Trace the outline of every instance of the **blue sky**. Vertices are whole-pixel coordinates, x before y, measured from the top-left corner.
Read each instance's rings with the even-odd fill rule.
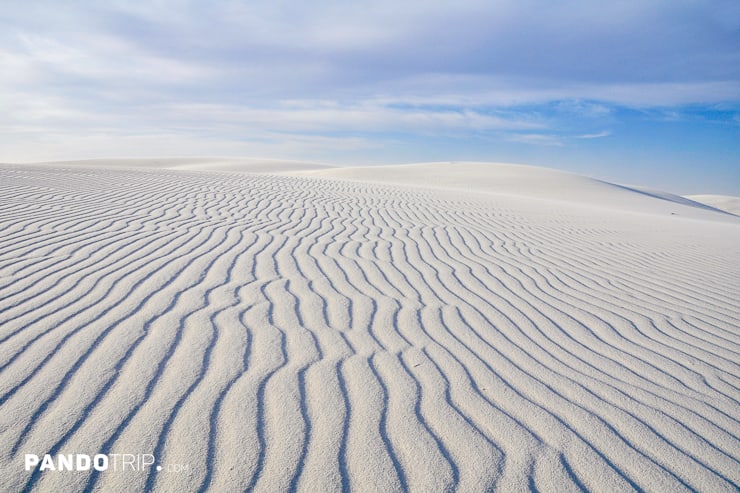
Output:
[[[291,1],[33,1],[4,0],[0,7],[0,162],[112,157],[220,155],[283,158],[349,164],[466,160],[518,162],[565,169],[621,183],[645,185],[681,193],[719,193],[740,195],[740,1],[623,0],[618,2],[521,0]]]

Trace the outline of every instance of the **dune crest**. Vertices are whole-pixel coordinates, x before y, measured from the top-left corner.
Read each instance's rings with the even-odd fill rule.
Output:
[[[735,215],[740,216],[740,197],[721,195],[690,195],[685,198],[728,212]]]
[[[615,184],[564,171],[528,165],[488,162],[436,162],[399,165],[356,167],[340,167],[299,171],[292,174],[300,176],[310,176],[373,183],[383,183],[409,186],[526,197],[530,199],[553,200],[587,204],[595,207],[665,214],[683,213],[692,217],[717,218],[716,214],[708,215],[696,209],[704,209],[718,212],[717,208],[673,194],[636,187]]]
[[[324,164],[307,161],[238,157],[170,157],[168,158],[137,158],[115,159],[90,159],[44,162],[24,166],[37,166],[65,168],[89,168],[159,170],[163,169],[178,170],[203,171],[245,172],[258,173],[284,173],[325,169],[331,167]]]

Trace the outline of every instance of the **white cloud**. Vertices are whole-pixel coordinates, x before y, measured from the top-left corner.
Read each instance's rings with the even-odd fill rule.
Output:
[[[576,138],[581,139],[596,139],[610,136],[612,132],[608,131],[601,131],[601,132],[589,134],[584,134],[576,136]]]
[[[40,134],[66,136],[71,150],[81,145],[103,153],[108,145],[119,150],[147,148],[158,153],[166,150],[154,140],[174,146],[173,151],[221,148],[228,153],[245,150],[243,136],[259,136],[272,143],[290,138],[290,147],[377,145],[402,135],[421,139],[489,135],[511,142],[562,147],[570,139],[607,137],[617,107],[672,109],[678,105],[740,102],[738,32],[716,12],[735,12],[732,1],[674,3],[667,0],[633,0],[607,3],[578,0],[559,2],[501,0],[310,2],[216,0],[212,2],[161,0],[149,2],[111,1],[103,3],[7,0],[2,6],[0,104],[5,144],[24,141],[30,146],[49,145],[49,152],[70,152]],[[116,146],[114,138],[129,143],[135,134],[142,147]],[[21,155],[0,148],[0,159]]]
[[[240,138],[215,136],[207,137],[166,131],[133,133],[122,133],[105,129],[87,133],[56,131],[40,133],[32,129],[17,127],[8,132],[0,133],[1,162],[8,163],[36,162],[73,159],[141,157],[224,156],[239,156],[266,157],[303,160],[313,158],[321,160],[330,155],[374,148],[378,143],[359,137],[335,137],[285,134],[266,132],[247,132]]]
[[[542,146],[553,146],[560,147],[564,146],[563,140],[560,136],[549,134],[525,133],[514,133],[506,136],[506,140],[511,142]]]

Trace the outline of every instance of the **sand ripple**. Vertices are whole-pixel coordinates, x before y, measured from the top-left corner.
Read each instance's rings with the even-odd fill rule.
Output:
[[[7,167],[0,170],[0,489],[4,491],[196,491],[403,491],[641,491],[736,491],[740,482],[740,228],[737,223],[604,210],[563,202],[532,202],[521,198],[302,177],[153,170],[137,171]],[[152,453],[160,464],[188,464],[187,471],[33,473],[22,470],[24,453]]]

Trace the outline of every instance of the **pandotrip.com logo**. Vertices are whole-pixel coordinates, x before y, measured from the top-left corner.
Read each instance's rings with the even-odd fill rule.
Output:
[[[51,472],[69,472],[92,471],[104,472],[108,471],[119,472],[146,472],[153,468],[159,471],[165,469],[169,472],[183,472],[189,469],[188,464],[174,464],[158,465],[153,454],[135,454],[117,453],[115,454],[58,454],[54,455],[46,454],[41,456],[34,454],[25,454],[24,465],[26,471],[36,471],[44,473]]]

